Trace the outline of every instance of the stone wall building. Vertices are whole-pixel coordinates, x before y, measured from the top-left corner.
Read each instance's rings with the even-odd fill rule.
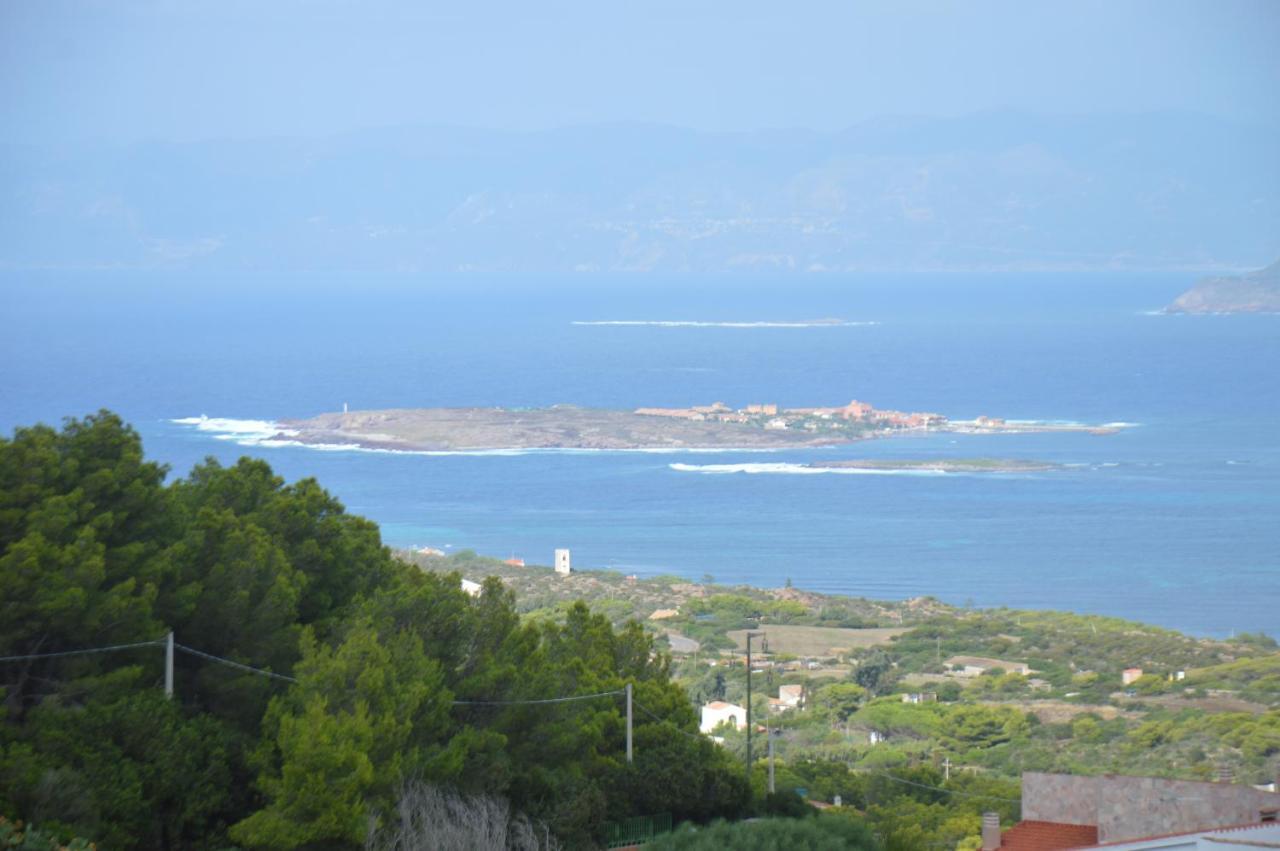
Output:
[[[1280,793],[1260,790],[1248,785],[1112,775],[1086,776],[1029,772],[1022,774],[1022,821],[1002,834],[984,823],[984,851],[1050,851],[1069,848],[1122,847],[1136,851],[1199,849],[1206,833],[1251,827],[1270,828],[1280,812]]]

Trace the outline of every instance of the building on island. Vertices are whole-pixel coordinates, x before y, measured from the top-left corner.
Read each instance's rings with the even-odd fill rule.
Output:
[[[554,555],[554,568],[556,573],[563,575],[568,575],[572,573],[570,550],[567,548],[556,548]]]
[[[749,404],[735,411],[723,402],[680,408],[646,407],[635,408],[633,412],[638,415],[680,419],[698,422],[711,421],[723,423],[749,423],[761,417],[768,418],[764,428],[779,429],[802,425],[812,431],[818,428],[817,420],[873,423],[888,427],[920,429],[947,423],[947,418],[937,413],[909,413],[892,410],[878,410],[868,403],[853,400],[844,406],[784,408],[775,403]],[[1004,420],[981,417],[974,425],[986,427],[1004,426]]]
[[[482,585],[478,583],[464,578],[460,580],[461,589],[470,596],[479,596],[482,591]]]
[[[937,702],[937,694],[932,692],[921,692],[919,693],[904,693],[902,696],[902,702],[906,704],[921,704]]]
[[[738,705],[722,701],[712,701],[702,706],[701,711],[700,731],[705,734],[711,732],[722,723],[729,722],[738,730],[744,730],[746,726],[746,710]]]
[[[1138,667],[1125,668],[1122,674],[1122,684],[1127,686],[1135,682],[1143,676],[1143,669]]]
[[[511,558],[504,560],[504,564],[515,567],[524,567],[525,563],[523,559],[512,556]]]

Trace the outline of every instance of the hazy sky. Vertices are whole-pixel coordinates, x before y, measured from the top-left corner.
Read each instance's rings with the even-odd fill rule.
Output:
[[[885,114],[949,115],[1004,108],[1060,113],[1187,109],[1254,121],[1280,123],[1280,2],[1273,0],[1042,2],[777,2],[666,0],[510,3],[365,0],[0,0],[0,139],[40,142],[67,139],[173,139],[326,134],[390,125],[450,124],[525,129],[618,120],[657,122],[711,130],[801,127],[832,129]]]

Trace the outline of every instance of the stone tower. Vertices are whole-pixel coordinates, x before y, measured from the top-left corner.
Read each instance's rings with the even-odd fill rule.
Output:
[[[567,575],[572,572],[570,554],[570,550],[566,548],[559,548],[555,550],[554,567],[555,571],[560,574]]]

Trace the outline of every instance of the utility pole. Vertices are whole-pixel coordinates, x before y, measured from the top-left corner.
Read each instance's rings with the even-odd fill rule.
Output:
[[[948,756],[944,759],[943,763],[944,771],[944,780],[949,782],[950,776],[950,769],[952,764]]]
[[[628,682],[625,689],[626,693],[626,718],[627,722],[626,733],[626,758],[629,765],[633,760],[633,725],[632,694],[633,688],[632,683]]]
[[[763,633],[747,631],[746,635],[747,689],[747,703],[745,712],[747,727],[746,754],[746,774],[749,786],[752,763],[752,737],[753,733],[752,710],[752,674],[751,645],[752,639],[761,635]]]
[[[174,634],[172,630],[167,634],[165,656],[165,691],[166,697],[172,699],[174,687]]]
[[[767,728],[768,746],[768,790],[771,795],[775,792],[774,750],[776,730]]]

